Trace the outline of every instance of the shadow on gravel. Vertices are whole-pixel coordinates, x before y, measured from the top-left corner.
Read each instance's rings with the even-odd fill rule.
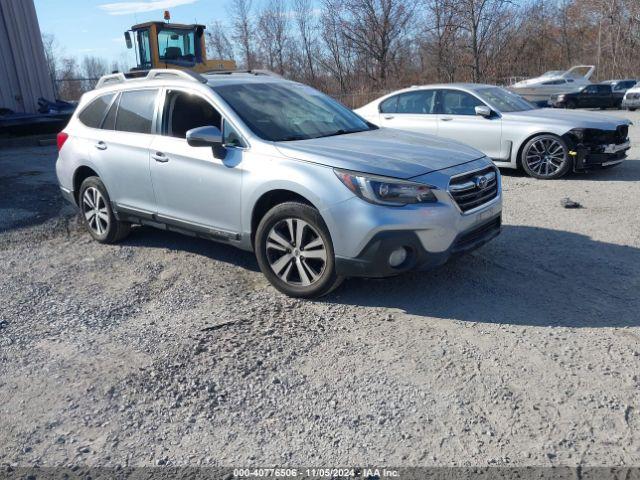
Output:
[[[163,248],[192,253],[214,260],[232,264],[253,271],[260,271],[257,262],[253,253],[244,251],[230,245],[199,238],[161,230],[152,227],[136,226],[132,230],[130,235],[118,244],[141,248]]]
[[[396,308],[413,315],[474,322],[543,326],[588,327],[592,328],[640,326],[640,249],[596,241],[584,235],[541,228],[506,225],[500,237],[476,253],[461,257],[434,271],[417,273],[381,280],[351,279],[340,288],[322,301],[329,303]]]

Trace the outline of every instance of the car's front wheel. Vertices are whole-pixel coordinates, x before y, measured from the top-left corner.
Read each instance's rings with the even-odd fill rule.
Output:
[[[116,218],[112,209],[109,196],[105,186],[98,176],[87,177],[82,183],[79,192],[78,201],[83,221],[92,238],[101,243],[114,243],[126,237],[130,231],[130,224],[120,221]]]
[[[535,178],[542,179],[554,179],[559,178],[566,174],[571,168],[571,160],[568,155],[568,148],[563,139],[555,135],[549,134],[543,134],[535,137],[529,140],[522,149],[521,162],[523,168],[527,174]]]
[[[327,227],[318,211],[307,204],[296,202],[287,202],[271,208],[262,219],[257,229],[255,239],[255,251],[260,268],[269,281],[280,291],[292,297],[314,298],[327,294],[341,283],[341,278],[336,275],[335,258],[331,238]]]

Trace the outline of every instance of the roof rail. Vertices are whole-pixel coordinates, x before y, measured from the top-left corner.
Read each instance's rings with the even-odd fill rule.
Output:
[[[102,87],[106,85],[117,83],[121,83],[126,81],[125,73],[115,73],[113,74],[105,75],[100,78],[97,83],[95,88],[97,89]]]
[[[180,78],[200,83],[207,83],[207,79],[199,74],[188,70],[166,69],[151,69],[143,76],[140,71],[134,72],[127,74],[121,72],[102,76],[97,83],[95,89],[98,89],[108,85],[136,80],[150,80],[166,78]]]
[[[271,76],[281,78],[283,78],[278,74],[269,70],[263,69],[251,69],[249,70],[216,70],[208,71],[204,74],[209,75],[222,75],[243,74],[260,75]]]
[[[201,75],[195,72],[188,70],[166,69],[153,69],[149,71],[146,77],[147,80],[170,77],[177,77],[202,83],[207,83],[207,79]]]

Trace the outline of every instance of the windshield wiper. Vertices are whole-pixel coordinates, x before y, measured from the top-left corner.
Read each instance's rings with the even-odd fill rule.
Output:
[[[351,130],[339,129],[339,130],[326,134],[321,135],[313,138],[321,138],[335,136],[348,134],[364,132],[364,131],[368,131],[368,129],[364,130]]]
[[[300,135],[291,135],[286,137],[275,140],[277,141],[291,141],[306,140],[310,138],[311,137]]]

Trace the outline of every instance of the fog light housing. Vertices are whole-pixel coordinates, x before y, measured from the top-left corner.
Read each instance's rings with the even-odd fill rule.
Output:
[[[394,268],[398,267],[403,264],[406,260],[408,256],[408,252],[406,248],[400,247],[391,252],[389,256],[389,265]]]

